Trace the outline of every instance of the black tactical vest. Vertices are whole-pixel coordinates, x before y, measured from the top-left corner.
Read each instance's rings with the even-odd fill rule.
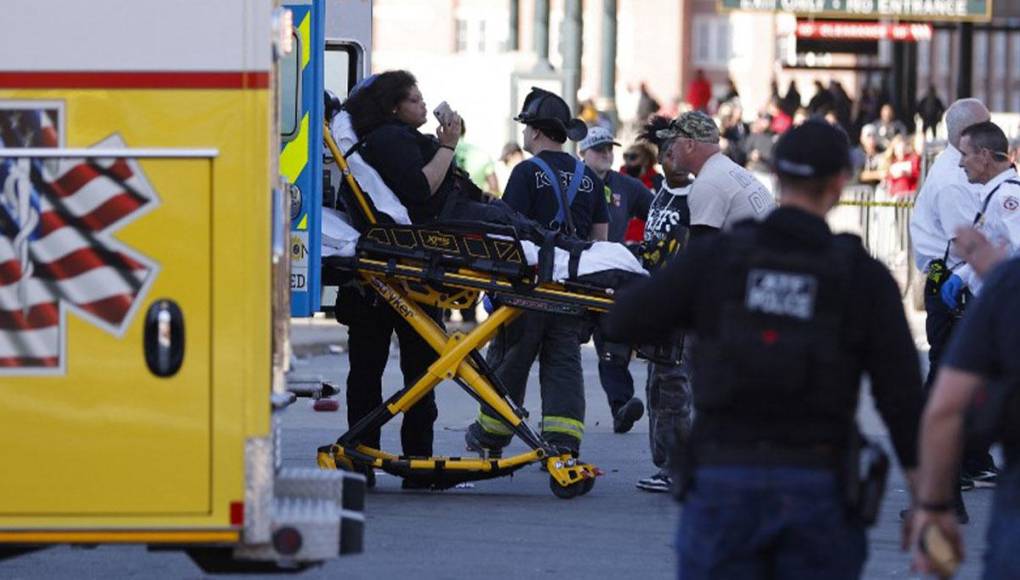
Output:
[[[721,423],[741,429],[764,425],[769,433],[817,425],[851,424],[854,419],[862,365],[847,349],[844,337],[844,324],[850,302],[849,287],[855,265],[863,251],[858,237],[836,235],[828,248],[811,251],[780,252],[764,247],[758,239],[759,226],[736,227],[729,239],[731,243],[721,257],[723,268],[712,288],[719,288],[720,309],[716,328],[703,329],[694,348],[695,379],[693,393],[696,410],[719,428]],[[753,439],[754,432],[736,439]]]

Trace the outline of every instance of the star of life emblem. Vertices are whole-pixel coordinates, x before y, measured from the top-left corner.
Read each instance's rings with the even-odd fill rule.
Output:
[[[158,198],[136,161],[125,158],[64,158],[50,159],[0,156],[0,375],[64,374],[67,363],[67,316],[69,312],[118,337],[122,336],[156,277],[159,265],[113,238],[114,232],[158,206]],[[94,145],[98,149],[124,148],[124,141],[116,134]],[[30,146],[56,146],[45,142]]]

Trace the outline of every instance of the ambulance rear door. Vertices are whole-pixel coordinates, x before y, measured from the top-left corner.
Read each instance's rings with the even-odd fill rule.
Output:
[[[0,158],[0,198],[0,358],[0,437],[3,441],[4,476],[0,479],[0,515],[8,518],[47,516],[116,516],[158,514],[202,514],[210,511],[211,451],[211,357],[212,179],[215,150],[136,150],[115,134],[86,148],[68,149],[45,142],[81,122],[75,115],[117,119],[108,100],[81,98],[73,110],[64,110],[62,101],[0,101],[0,131],[23,133],[27,143],[54,148],[21,154],[14,148],[3,149]]]

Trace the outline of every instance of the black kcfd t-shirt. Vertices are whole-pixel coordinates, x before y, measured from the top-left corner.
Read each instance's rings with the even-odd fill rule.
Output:
[[[550,184],[545,172],[535,163],[525,160],[513,168],[501,200],[527,217],[536,221],[543,227],[550,228],[556,226],[559,203],[557,192]],[[585,167],[579,188],[570,208],[577,238],[585,240],[589,238],[592,224],[608,223],[608,214],[603,183],[590,168]],[[564,152],[543,151],[539,155],[559,177],[561,189],[565,195],[576,166],[576,158]]]

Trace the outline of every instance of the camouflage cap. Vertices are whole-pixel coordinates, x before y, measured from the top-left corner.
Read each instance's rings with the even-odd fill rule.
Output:
[[[682,114],[671,121],[668,128],[657,131],[656,136],[661,139],[666,140],[678,138],[684,138],[706,143],[718,143],[720,139],[719,128],[711,117],[699,111],[691,111]]]

